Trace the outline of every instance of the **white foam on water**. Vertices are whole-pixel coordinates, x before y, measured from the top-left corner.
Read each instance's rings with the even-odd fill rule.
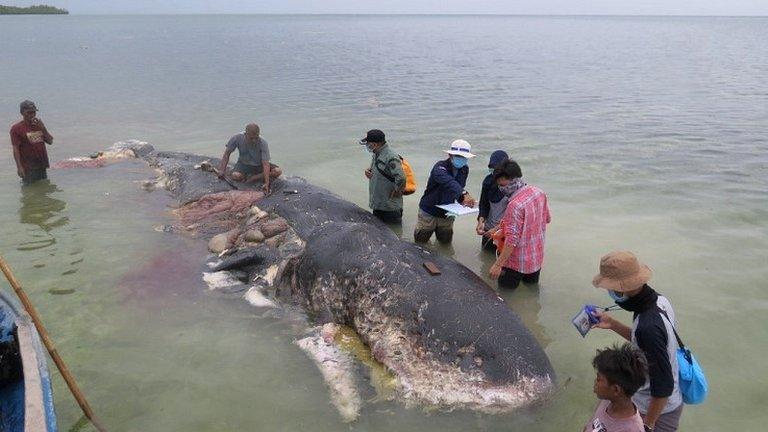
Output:
[[[217,272],[203,272],[202,277],[208,286],[210,290],[215,290],[228,287],[239,285],[243,285],[243,283],[232,274],[228,271],[221,271]]]
[[[268,298],[260,291],[258,287],[252,286],[246,293],[244,297],[250,304],[256,307],[277,308],[279,307],[275,302]]]

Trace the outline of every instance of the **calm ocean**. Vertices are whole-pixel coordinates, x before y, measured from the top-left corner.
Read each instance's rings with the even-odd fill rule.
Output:
[[[768,194],[768,18],[535,17],[472,16],[4,16],[0,17],[0,125],[17,121],[19,100],[33,99],[56,142],[49,150],[52,160],[88,154],[125,139],[138,138],[164,150],[181,150],[219,156],[228,138],[252,120],[260,124],[275,163],[364,207],[368,194],[363,172],[369,157],[355,144],[369,128],[382,128],[393,147],[412,162],[422,190],[430,168],[453,138],[466,138],[480,157],[472,160],[469,189],[477,196],[491,151],[503,148],[521,164],[525,178],[548,192],[553,216],[540,287],[501,293],[545,347],[558,374],[560,390],[548,405],[507,416],[483,416],[465,412],[429,413],[384,401],[366,403],[360,421],[345,426],[332,406],[318,369],[292,342],[302,318],[278,316],[248,307],[243,301],[210,294],[200,280],[200,258],[205,246],[152,228],[169,220],[168,201],[162,192],[144,193],[136,183],[152,174],[140,164],[125,164],[100,170],[50,170],[51,184],[20,188],[6,133],[0,140],[0,250],[32,295],[60,351],[111,431],[227,430],[320,431],[553,431],[580,430],[594,409],[592,357],[596,349],[618,341],[616,334],[596,331],[583,340],[569,322],[584,303],[609,304],[608,296],[590,286],[601,255],[613,249],[632,249],[655,270],[652,285],[675,305],[683,338],[693,347],[710,380],[711,396],[704,405],[685,407],[682,431],[764,430],[768,414]],[[459,219],[453,247],[433,249],[452,256],[485,278],[492,258],[479,252],[472,219]],[[62,430],[80,430],[78,407],[55,372],[56,405]],[[419,193],[407,198],[403,238],[411,240]]]

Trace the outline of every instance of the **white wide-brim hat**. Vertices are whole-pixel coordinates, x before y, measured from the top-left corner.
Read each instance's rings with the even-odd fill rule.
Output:
[[[459,156],[466,158],[473,158],[477,155],[471,153],[471,145],[467,141],[462,139],[459,139],[452,142],[451,145],[450,150],[444,150],[447,154]]]

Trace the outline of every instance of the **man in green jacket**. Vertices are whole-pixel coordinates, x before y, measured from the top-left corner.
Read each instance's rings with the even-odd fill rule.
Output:
[[[360,144],[366,146],[368,152],[372,153],[371,166],[364,171],[366,177],[369,181],[369,205],[375,216],[384,222],[398,224],[402,222],[403,204],[402,191],[406,184],[406,180],[400,157],[387,145],[384,134],[381,130],[373,129],[368,132],[365,138],[361,140]]]

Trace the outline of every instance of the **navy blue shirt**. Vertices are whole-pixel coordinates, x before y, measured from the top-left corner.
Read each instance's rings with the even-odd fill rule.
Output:
[[[489,174],[483,181],[481,190],[480,199],[478,203],[479,210],[478,219],[481,217],[487,220],[490,214],[490,202],[496,203],[500,201],[504,198],[504,194],[500,190],[494,178],[494,174]]]
[[[433,216],[442,218],[446,218],[446,211],[435,206],[437,205],[450,204],[454,202],[463,202],[464,196],[463,194],[469,170],[468,166],[456,169],[449,158],[438,162],[432,168],[426,188],[419,204],[420,209]]]

